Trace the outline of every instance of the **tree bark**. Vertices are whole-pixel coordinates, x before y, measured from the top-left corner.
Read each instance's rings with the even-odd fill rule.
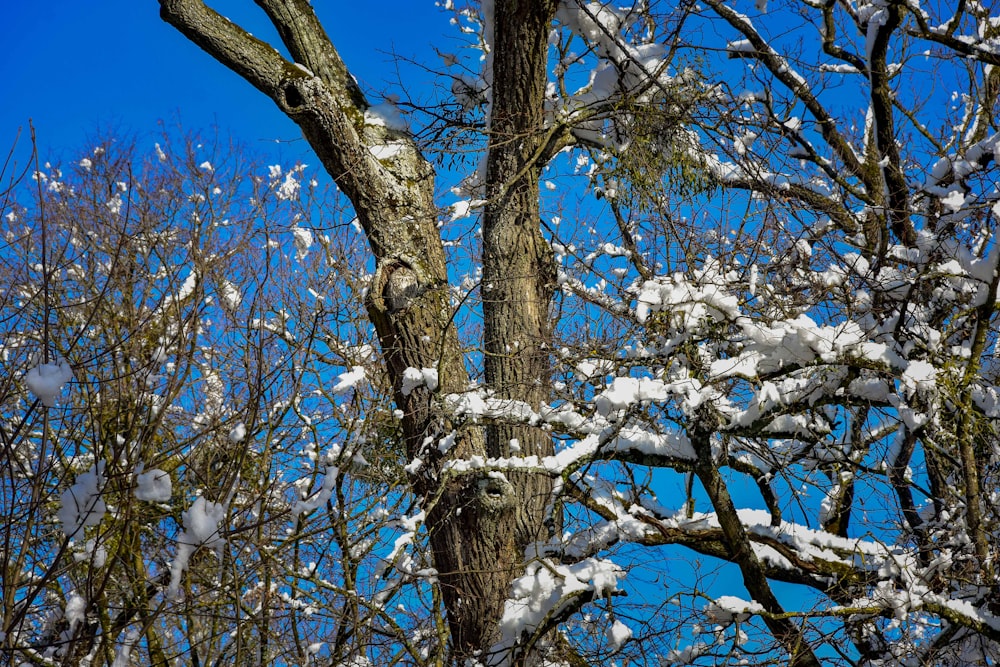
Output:
[[[549,348],[552,325],[549,308],[557,277],[553,253],[540,231],[539,180],[541,166],[537,156],[544,145],[544,105],[548,33],[558,3],[553,0],[517,0],[497,3],[494,25],[492,100],[486,176],[487,203],[483,218],[483,289],[485,380],[497,397],[528,402],[535,411],[549,399],[551,390]],[[549,536],[539,532],[552,486],[548,476],[520,475],[516,485],[520,499],[516,528],[518,547]],[[536,427],[500,423],[487,429],[487,450],[491,456],[545,456],[553,453],[552,437]]]
[[[274,25],[293,62],[197,0],[160,0],[161,17],[209,54],[267,95],[299,127],[332,178],[351,201],[377,264],[366,305],[393,385],[395,402],[403,414],[403,431],[409,458],[421,457],[425,466],[411,478],[414,492],[428,501],[426,524],[448,618],[454,663],[478,657],[499,639],[499,623],[512,580],[523,566],[525,545],[548,534],[543,523],[552,483],[547,477],[525,473],[507,480],[467,475],[441,481],[442,457],[434,440],[454,426],[434,406],[433,393],[424,387],[403,395],[401,382],[406,368],[437,368],[441,393],[467,390],[468,378],[448,299],[446,262],[433,197],[434,171],[407,132],[364,120],[368,105],[307,0],[256,0]],[[539,231],[538,184],[547,38],[556,2],[498,2],[495,34],[493,107],[489,146],[483,257],[486,379],[496,396],[526,401],[536,408],[549,397],[549,304],[555,280],[551,251]],[[552,453],[552,439],[536,428],[495,424],[486,429],[462,427],[448,458],[507,455],[515,438],[525,455]],[[378,159],[371,149],[391,142],[400,150],[390,159]]]

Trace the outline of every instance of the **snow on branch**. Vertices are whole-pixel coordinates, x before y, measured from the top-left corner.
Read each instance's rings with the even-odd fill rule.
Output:
[[[511,664],[519,644],[529,644],[538,639],[538,634],[558,623],[568,611],[574,610],[589,600],[614,594],[618,589],[619,582],[626,574],[614,561],[589,558],[567,565],[545,558],[539,558],[528,562],[523,575],[513,581],[511,595],[505,604],[500,626],[501,640],[490,648],[488,666],[493,667],[506,667]]]
[[[203,497],[198,497],[190,507],[182,513],[184,529],[178,536],[175,556],[170,566],[170,579],[167,594],[170,599],[179,598],[182,573],[187,569],[191,557],[198,548],[204,547],[218,551],[227,543],[222,534],[222,526],[228,510],[225,504],[210,501]]]
[[[64,386],[73,379],[73,371],[65,361],[57,363],[41,363],[32,368],[25,374],[24,381],[30,391],[35,394],[45,407],[54,407],[58,398],[62,392]]]

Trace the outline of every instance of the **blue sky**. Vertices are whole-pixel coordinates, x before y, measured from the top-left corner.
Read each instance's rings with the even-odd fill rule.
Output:
[[[257,149],[275,141],[299,139],[298,130],[261,94],[220,65],[161,20],[156,0],[47,0],[43,2],[7,2],[0,23],[0,40],[6,51],[0,62],[0,80],[4,85],[4,100],[0,107],[0,149],[4,154],[22,128],[21,149],[27,146],[29,118],[34,122],[43,159],[85,149],[87,139],[102,130],[119,128],[129,133],[156,133],[158,121],[180,122],[186,131],[206,131],[214,126]],[[448,23],[449,15],[435,6],[433,0],[388,0],[372,11],[370,3],[316,0],[315,4],[330,36],[367,92],[389,89],[396,74],[390,50],[433,65],[438,61],[430,45],[458,33]],[[220,0],[208,4],[261,37],[276,42],[264,16],[251,0]],[[301,150],[284,156],[294,159],[309,154],[304,142],[297,143]],[[413,82],[419,87],[432,79],[427,75]]]

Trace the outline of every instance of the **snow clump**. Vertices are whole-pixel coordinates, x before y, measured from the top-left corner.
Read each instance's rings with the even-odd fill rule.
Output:
[[[74,630],[76,626],[85,621],[87,604],[86,600],[75,591],[70,596],[66,603],[64,614],[64,618],[69,624],[70,631]]]
[[[366,372],[364,367],[360,366],[353,366],[349,371],[339,374],[337,383],[332,388],[332,393],[341,393],[358,385],[365,381],[366,377]]]
[[[228,435],[228,440],[233,443],[237,443],[242,441],[245,439],[247,430],[246,425],[242,422],[240,422],[232,429]]]
[[[437,369],[431,368],[423,368],[419,369],[411,367],[404,370],[401,392],[404,396],[408,396],[413,390],[425,385],[431,391],[435,391],[438,387],[439,380]]]
[[[614,411],[626,409],[632,404],[656,401],[665,401],[668,397],[667,387],[661,380],[650,378],[617,377],[612,381],[611,385],[595,398],[595,407],[600,415],[607,416]]]
[[[292,228],[294,246],[296,249],[296,256],[299,261],[303,260],[308,254],[313,242],[313,235],[311,231],[307,229],[296,226]]]
[[[677,273],[644,281],[636,291],[636,300],[635,315],[638,322],[645,323],[651,313],[663,311],[677,316],[688,328],[704,320],[722,320],[735,318],[739,313],[738,298],[727,290],[728,276],[721,275],[713,265],[700,271],[696,281],[690,281],[683,274]]]
[[[340,471],[337,465],[326,465],[325,472],[321,489],[311,495],[305,493],[310,480],[307,478],[300,481],[304,483],[295,485],[302,489],[303,495],[302,499],[296,502],[292,509],[292,515],[296,520],[301,514],[311,512],[326,504],[333,495]]]
[[[379,126],[386,127],[391,130],[404,131],[408,131],[408,125],[401,112],[390,99],[380,104],[372,106],[365,110],[364,115],[364,121],[366,125]]]
[[[42,363],[29,370],[25,376],[25,382],[29,390],[36,395],[45,407],[54,407],[58,396],[62,393],[63,386],[73,378],[72,368],[65,362],[58,363]]]
[[[615,650],[620,649],[624,643],[631,639],[633,633],[631,629],[619,620],[616,619],[606,632],[606,636],[611,647]]]
[[[74,484],[60,496],[60,508],[57,514],[57,518],[61,523],[66,536],[72,538],[83,528],[99,524],[107,510],[106,504],[101,497],[101,488],[107,483],[104,474],[104,462],[100,461],[88,471],[78,476]]]
[[[626,574],[617,564],[605,559],[587,558],[577,563],[563,564],[547,559],[536,560],[528,564],[524,575],[513,581],[511,597],[506,601],[501,623],[501,639],[491,652],[494,657],[490,667],[505,667],[510,664],[511,652],[523,633],[531,634],[545,619],[573,601],[577,596],[592,592],[592,596],[596,599],[617,590],[618,582]],[[628,628],[613,628],[615,640],[625,641]]]
[[[762,613],[766,610],[762,605],[756,602],[749,601],[733,596],[723,596],[707,604],[705,611],[708,617],[712,622],[727,625],[733,622],[746,622],[752,615]]]
[[[172,491],[172,484],[168,473],[160,469],[155,468],[137,475],[136,482],[135,497],[139,500],[153,502],[166,502],[170,500]]]
[[[171,577],[167,596],[174,599],[178,598],[180,581],[182,572],[187,569],[190,558],[197,549],[202,546],[213,549],[219,549],[226,543],[220,532],[220,525],[225,518],[226,508],[225,504],[209,501],[202,497],[198,497],[189,509],[183,512],[184,531],[178,536],[177,553],[170,567]]]

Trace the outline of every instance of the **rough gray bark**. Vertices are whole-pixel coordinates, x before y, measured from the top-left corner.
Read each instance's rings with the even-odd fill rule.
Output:
[[[439,369],[439,392],[464,391],[468,381],[448,299],[446,266],[433,197],[434,171],[407,133],[365,122],[366,101],[306,0],[256,0],[274,25],[293,62],[197,0],[160,0],[162,18],[217,60],[258,88],[298,125],[332,178],[351,200],[377,265],[367,305],[395,391],[395,401],[404,414],[403,430],[409,456],[423,455],[426,470],[412,479],[414,491],[429,500],[427,526],[447,614],[455,663],[490,647],[498,638],[498,624],[512,579],[521,567],[526,544],[546,535],[544,515],[552,480],[528,473],[511,478],[510,482],[470,476],[452,477],[439,486],[440,455],[424,441],[452,426],[435,410],[429,390],[401,391],[403,372],[409,367]],[[556,2],[500,2],[497,10],[494,76],[495,84],[487,185],[490,202],[484,220],[484,288],[486,379],[498,396],[519,399],[537,407],[549,395],[548,308],[554,282],[552,255],[539,231],[538,180],[541,118],[545,79],[546,41]],[[525,454],[551,454],[552,440],[536,428],[493,425],[485,431],[465,427],[448,457],[508,454],[510,441],[517,438]],[[378,160],[370,149],[391,141],[403,148],[392,159]]]
[[[543,120],[548,31],[558,3],[553,0],[523,0],[496,4],[494,51],[493,97],[486,177],[487,201],[483,222],[483,290],[485,378],[498,397],[528,402],[535,409],[548,400],[551,389],[548,346],[552,325],[549,307],[556,281],[553,253],[539,230],[539,151],[544,148]],[[538,517],[543,515],[551,490],[551,479],[535,475],[523,475],[518,486],[521,497],[518,508],[517,543],[522,548],[528,543],[548,536],[539,533]],[[536,427],[498,423],[487,430],[487,450],[491,456],[510,456],[510,441],[516,440],[522,456],[553,454],[552,438]]]

